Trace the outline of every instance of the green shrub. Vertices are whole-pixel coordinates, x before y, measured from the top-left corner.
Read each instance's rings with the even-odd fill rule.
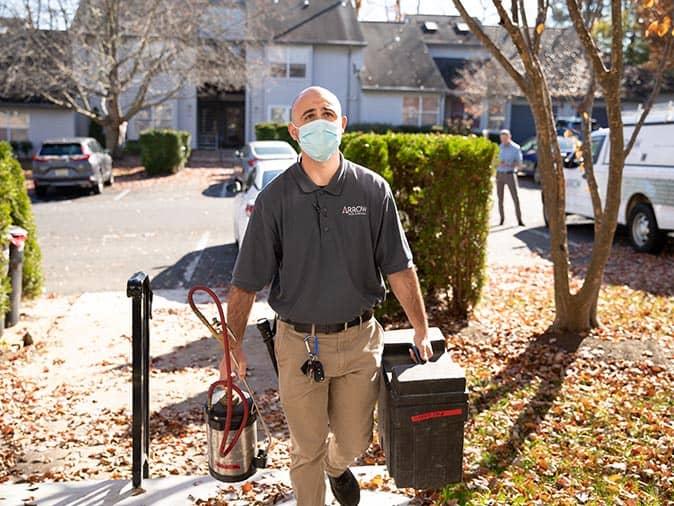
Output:
[[[256,140],[280,140],[285,141],[292,145],[298,153],[300,150],[298,143],[291,137],[288,131],[287,124],[281,123],[275,123],[269,122],[267,123],[259,123],[255,125],[255,134]]]
[[[455,317],[465,318],[478,301],[484,280],[493,167],[492,163],[497,147],[486,139],[449,135],[435,135],[400,133],[389,133],[384,135],[372,134],[350,135],[343,144],[345,157],[380,173],[391,183],[403,225],[412,248],[419,277],[426,299],[434,304],[447,300],[448,308]],[[392,307],[389,302],[383,309],[391,312]]]
[[[43,276],[41,264],[42,255],[37,239],[37,230],[34,220],[30,199],[26,190],[25,181],[22,167],[13,155],[10,146],[7,142],[0,142],[0,205],[5,205],[9,208],[10,216],[10,224],[19,226],[27,230],[28,236],[25,244],[22,279],[22,296],[30,298],[41,295],[43,284]],[[2,221],[0,216],[0,227]],[[0,271],[4,274],[6,270]],[[3,239],[6,233],[5,229]]]
[[[149,129],[142,132],[140,136],[141,156],[141,162],[145,168],[146,172],[151,175],[176,173],[183,168],[191,152],[190,147],[190,136],[189,132],[179,131],[168,129]]]
[[[141,146],[139,140],[127,140],[124,145],[123,150],[123,155],[134,155],[139,156],[141,153]]]
[[[8,231],[11,224],[11,212],[9,196],[15,191],[11,184],[11,177],[8,165],[4,163],[0,162],[0,325],[4,325],[4,316],[9,309],[9,297],[11,289],[10,280],[8,274],[8,259],[5,255],[9,246]]]

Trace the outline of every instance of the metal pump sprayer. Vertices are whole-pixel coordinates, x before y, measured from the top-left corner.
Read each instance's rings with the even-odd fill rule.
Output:
[[[233,383],[231,362],[238,368],[238,364],[230,349],[230,338],[235,342],[240,341],[226,322],[221,302],[217,295],[208,286],[196,285],[189,290],[187,298],[191,308],[197,316],[211,332],[212,336],[223,344],[227,378],[212,383],[208,391],[207,401],[204,407],[204,415],[207,427],[209,472],[215,479],[226,482],[241,481],[253,475],[257,468],[266,468],[268,452],[274,447],[274,442],[267,424],[261,415],[252,390],[244,377],[240,378],[246,389],[247,393]],[[193,297],[196,291],[206,292],[215,303],[220,317],[219,321],[215,317],[211,323],[196,306]],[[257,419],[260,420],[267,439],[267,447],[257,449]],[[225,387],[225,393],[217,401],[213,402],[214,391],[220,386]]]

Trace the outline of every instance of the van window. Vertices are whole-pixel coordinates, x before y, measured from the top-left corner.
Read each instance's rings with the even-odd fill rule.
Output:
[[[592,144],[591,148],[592,152],[592,158],[593,164],[596,164],[598,160],[605,138],[605,136],[596,136],[592,138]]]

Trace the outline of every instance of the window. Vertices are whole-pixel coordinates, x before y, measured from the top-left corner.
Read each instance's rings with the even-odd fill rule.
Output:
[[[269,47],[267,55],[270,67],[270,75],[275,78],[298,78],[305,79],[307,74],[306,65],[308,57],[307,49],[282,46]]]
[[[605,139],[605,136],[597,136],[592,138],[591,143],[592,159],[595,164],[598,162],[599,155]]]
[[[275,156],[286,157],[290,157],[298,155],[291,146],[287,144],[279,144],[271,146],[256,144],[255,149],[255,156],[266,157],[272,158]]]
[[[289,122],[289,108],[286,106],[270,106],[269,111],[269,121],[277,123],[285,123]]]
[[[268,170],[263,172],[262,177],[262,188],[266,187],[270,182],[282,172],[284,172],[281,170]]]
[[[302,63],[289,63],[289,77],[294,78],[306,78],[306,65]]]
[[[46,143],[41,146],[40,155],[43,156],[62,156],[79,155],[83,153],[81,145],[78,143]]]
[[[411,95],[403,97],[403,124],[419,126],[426,125],[433,125],[437,123],[439,111],[439,98],[436,96]]]
[[[138,112],[134,118],[138,132],[150,128],[173,128],[173,108],[171,103],[163,103]]]
[[[17,111],[6,110],[4,111],[0,111],[0,140],[15,141],[25,141],[29,140],[28,132],[29,128],[30,118],[29,114]]]

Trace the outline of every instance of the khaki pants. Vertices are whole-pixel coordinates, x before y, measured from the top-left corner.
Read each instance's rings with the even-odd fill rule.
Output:
[[[319,334],[319,360],[323,363],[326,380],[317,384],[301,373],[300,368],[308,356],[303,339],[305,334],[295,331],[291,325],[278,320],[274,344],[279,370],[279,391],[281,403],[287,419],[291,440],[290,457],[290,476],[298,506],[323,506],[325,502],[325,474],[338,477],[368,446],[372,437],[373,413],[378,393],[381,359],[383,348],[383,328],[373,316],[369,321],[337,333]]]
[[[522,222],[517,186],[517,176],[513,173],[501,173],[497,172],[496,175],[497,191],[499,211],[501,221],[504,221],[504,208],[503,204],[504,192],[504,186],[508,186],[515,208],[518,222]]]

